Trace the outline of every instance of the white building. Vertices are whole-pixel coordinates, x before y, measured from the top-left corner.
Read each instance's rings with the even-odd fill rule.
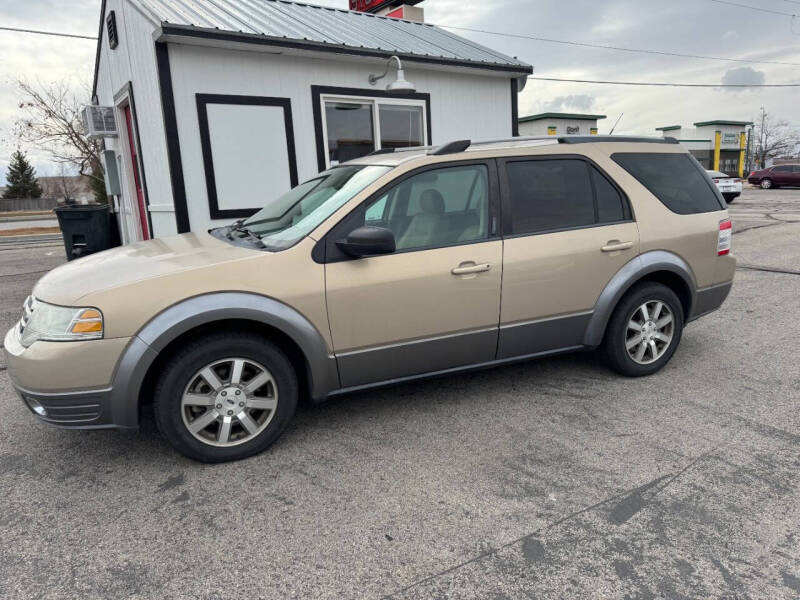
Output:
[[[570,113],[548,112],[519,118],[519,132],[521,136],[541,136],[596,135],[598,131],[597,120],[606,119],[606,115],[597,115]]]
[[[94,82],[95,104],[114,107],[119,136],[106,139],[106,162],[117,166],[122,235],[126,241],[210,228],[253,213],[270,199],[331,165],[382,148],[444,143],[455,139],[484,139],[510,136],[517,133],[517,94],[519,79],[533,72],[527,64],[428,24],[278,0],[104,0]],[[369,75],[383,73],[392,54],[402,59],[406,79],[415,85],[416,92],[393,96],[386,91],[387,84],[396,80],[395,68],[373,86]]]
[[[753,122],[724,120],[713,120],[694,123],[694,128],[684,128],[678,125],[659,127],[655,130],[662,132],[662,137],[674,137],[691,152],[706,169],[722,171],[730,175],[742,177],[744,168],[747,127],[753,125]]]

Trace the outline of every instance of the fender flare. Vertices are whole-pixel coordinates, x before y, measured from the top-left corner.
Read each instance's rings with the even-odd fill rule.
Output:
[[[236,319],[256,321],[276,328],[293,340],[305,357],[312,399],[317,400],[326,397],[330,391],[339,387],[339,379],[335,358],[329,354],[325,340],[309,320],[296,310],[272,298],[251,293],[239,292],[218,292],[193,297],[172,305],[154,317],[134,335],[119,361],[113,378],[110,402],[112,422],[122,427],[134,427],[138,425],[139,394],[147,372],[161,351],[171,342],[181,335],[199,326],[219,320]]]
[[[674,253],[662,250],[655,250],[641,254],[624,265],[612,278],[604,289],[594,307],[592,317],[584,334],[583,345],[596,348],[602,341],[606,327],[613,311],[622,297],[631,287],[634,283],[649,274],[659,271],[667,271],[679,276],[687,286],[690,292],[689,309],[684,317],[688,319],[696,300],[696,281],[691,268],[686,261]]]

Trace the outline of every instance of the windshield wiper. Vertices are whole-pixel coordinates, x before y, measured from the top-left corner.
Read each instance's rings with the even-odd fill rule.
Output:
[[[230,227],[230,231],[241,233],[260,244],[262,243],[261,239],[258,235],[248,228],[243,225],[245,219],[241,219],[233,223]]]

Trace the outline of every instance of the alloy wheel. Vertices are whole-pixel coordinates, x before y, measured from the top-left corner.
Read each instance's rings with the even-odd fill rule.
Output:
[[[674,333],[674,317],[668,305],[662,301],[652,300],[642,304],[634,311],[628,322],[625,340],[626,349],[630,358],[638,364],[649,364],[654,362],[664,355],[672,341]]]
[[[760,184],[761,188],[764,189],[770,189],[772,186],[772,181],[769,179],[763,179]]]
[[[188,431],[197,439],[206,444],[221,447],[235,446],[249,441],[264,431],[275,416],[278,403],[278,388],[272,375],[263,365],[248,359],[236,357],[215,361],[198,370],[190,379],[181,398],[181,416]]]

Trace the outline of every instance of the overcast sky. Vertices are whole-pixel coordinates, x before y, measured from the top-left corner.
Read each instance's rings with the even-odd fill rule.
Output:
[[[490,0],[427,0],[422,3],[428,22],[583,42],[742,59],[800,63],[800,20],[787,17],[720,4],[709,0]],[[800,128],[800,88],[745,90],[637,87],[530,81],[520,99],[520,115],[549,111],[589,112],[609,115],[599,123],[601,133],[607,133],[620,113],[625,113],[615,133],[655,135],[654,127],[715,119],[752,120],[759,114],[760,106]],[[456,33],[533,64],[537,75],[563,78],[696,83],[800,83],[800,66],[742,63],[650,55],[577,47],[467,32]],[[11,132],[19,101],[12,82],[21,77],[44,82],[66,78],[91,82],[95,45],[93,41],[50,37],[0,31],[0,183],[3,179],[9,156],[17,146]],[[97,35],[100,0],[0,0],[0,25]],[[743,0],[739,3],[800,15],[800,3],[786,0]],[[55,169],[42,154],[29,148],[39,175],[55,174]],[[348,0],[315,0],[317,4],[346,8]]]

